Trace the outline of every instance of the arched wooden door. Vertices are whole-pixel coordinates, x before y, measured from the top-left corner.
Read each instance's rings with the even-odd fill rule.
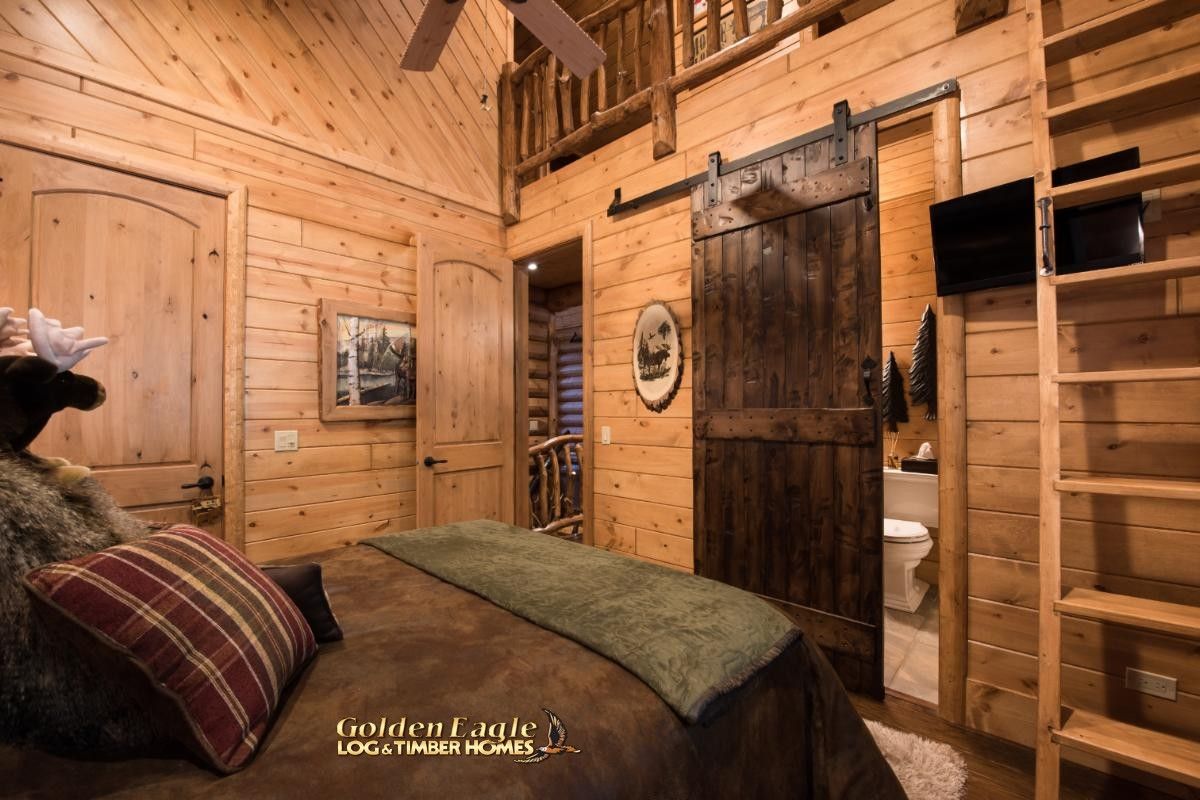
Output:
[[[87,413],[67,409],[54,418],[29,449],[40,455],[61,457],[90,467],[119,504],[145,517],[173,522],[190,521],[190,505],[202,492],[181,487],[211,477],[216,497],[222,490],[222,377],[225,199],[9,145],[0,147],[0,303],[14,307],[20,315],[33,306],[66,325],[83,325],[89,336],[107,336],[111,343],[91,354],[76,370],[99,380],[108,390],[105,405]],[[219,534],[222,520],[218,514],[204,525]]]
[[[512,261],[426,236],[418,238],[418,272],[417,519],[421,526],[484,518],[512,522],[514,518],[514,326]]]

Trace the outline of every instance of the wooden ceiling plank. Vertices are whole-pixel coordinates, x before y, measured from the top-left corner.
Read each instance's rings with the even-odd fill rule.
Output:
[[[206,101],[215,102],[215,98],[191,70],[185,61],[158,33],[136,6],[122,0],[91,0],[91,5],[117,33],[128,46],[140,53],[142,60],[153,75],[155,81],[164,87],[191,95]]]
[[[134,53],[100,14],[85,0],[43,0],[43,4],[79,43],[87,43],[86,48],[94,60],[144,80],[154,81],[155,77],[138,56]]]
[[[208,90],[219,105],[228,110],[237,113],[259,122],[266,121],[264,114],[247,96],[230,88],[238,83],[199,35],[190,25],[178,25],[179,20],[171,4],[153,0],[127,0],[136,6],[170,48],[184,58],[197,78]]]

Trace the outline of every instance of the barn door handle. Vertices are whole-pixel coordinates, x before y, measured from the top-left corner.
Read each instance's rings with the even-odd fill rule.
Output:
[[[425,467],[431,468],[437,464],[442,464],[449,462],[445,459],[437,459],[432,456],[426,456],[423,461]]]
[[[871,384],[874,368],[878,365],[869,355],[861,362],[862,375],[864,386],[864,404],[871,405],[875,404]]]
[[[195,483],[184,484],[179,488],[184,489],[198,489],[202,491],[211,491],[215,485],[215,481],[213,477],[205,475],[200,477]]]

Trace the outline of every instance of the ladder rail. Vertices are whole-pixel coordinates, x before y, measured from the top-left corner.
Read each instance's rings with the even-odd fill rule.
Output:
[[[1058,800],[1060,780],[1060,745],[1054,734],[1061,726],[1061,672],[1062,648],[1061,619],[1055,612],[1055,605],[1061,598],[1061,496],[1052,482],[1060,473],[1060,438],[1059,387],[1053,380],[1058,371],[1058,312],[1056,287],[1051,283],[1054,261],[1053,208],[1041,212],[1039,203],[1037,226],[1049,225],[1048,236],[1037,236],[1037,267],[1036,300],[1038,328],[1039,460],[1039,555],[1038,694],[1036,718],[1036,800]],[[1051,198],[1051,175],[1054,165],[1047,114],[1049,106],[1044,39],[1042,0],[1026,0],[1031,106],[1033,141],[1035,199]]]

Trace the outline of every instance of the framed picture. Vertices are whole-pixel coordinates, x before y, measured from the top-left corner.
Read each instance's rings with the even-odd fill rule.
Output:
[[[633,369],[635,385],[638,395],[647,408],[655,412],[661,412],[667,408],[676,394],[681,383],[683,371],[683,344],[678,320],[670,308],[663,302],[653,301],[642,310],[635,326],[633,345]]]
[[[327,421],[398,419],[416,417],[416,315],[411,313],[399,312],[337,300],[322,299],[319,310],[319,356],[318,363],[320,420]]]

